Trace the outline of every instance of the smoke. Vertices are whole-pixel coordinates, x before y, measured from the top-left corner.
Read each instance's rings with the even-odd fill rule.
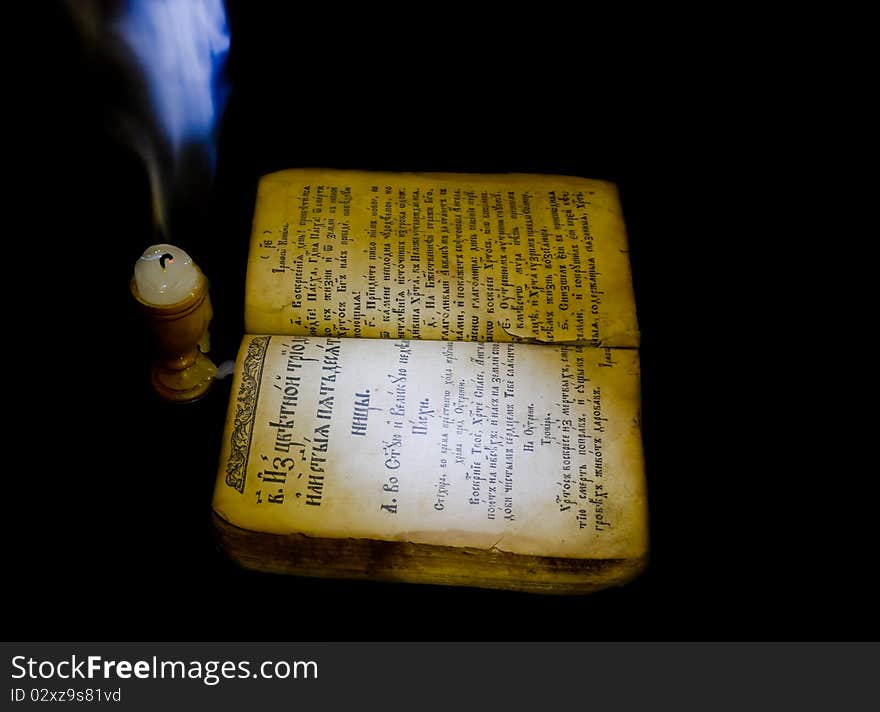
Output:
[[[207,190],[216,165],[216,145],[220,121],[228,92],[224,79],[224,68],[230,45],[230,36],[223,0],[128,0],[113,3],[100,0],[69,0],[68,7],[89,45],[95,52],[95,62],[114,67],[123,78],[124,87],[115,93],[111,119],[112,128],[121,139],[143,159],[151,190],[154,221],[159,232],[167,236],[169,232],[169,215],[176,204],[201,198]]]

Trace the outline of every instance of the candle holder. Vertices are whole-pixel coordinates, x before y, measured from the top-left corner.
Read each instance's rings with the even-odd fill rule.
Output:
[[[171,304],[156,304],[145,300],[140,293],[136,277],[132,278],[130,286],[132,294],[141,306],[159,349],[159,355],[152,368],[151,382],[154,389],[162,398],[175,402],[191,402],[203,396],[212,386],[217,367],[205,354],[210,348],[208,327],[213,315],[208,289],[208,280],[197,266],[193,265],[198,277],[194,290],[183,299]]]

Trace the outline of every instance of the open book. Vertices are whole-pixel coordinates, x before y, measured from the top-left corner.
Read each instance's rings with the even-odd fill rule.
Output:
[[[248,568],[294,574],[468,585],[542,592],[582,593],[625,582],[642,571],[647,557],[647,509],[640,426],[638,334],[624,224],[614,184],[560,176],[373,173],[314,169],[284,171],[263,177],[259,186],[247,272],[244,337],[237,361],[213,504],[220,544],[232,558]]]

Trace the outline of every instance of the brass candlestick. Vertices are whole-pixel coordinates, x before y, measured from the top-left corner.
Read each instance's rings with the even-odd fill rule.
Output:
[[[155,273],[164,277],[158,270],[166,271],[176,259],[179,265],[174,269],[179,273],[186,269],[182,284],[173,284],[168,289],[164,281],[158,290],[137,269],[130,285],[132,294],[141,306],[158,347],[159,355],[152,368],[151,382],[156,392],[164,399],[175,402],[190,402],[202,397],[213,384],[217,366],[204,354],[210,349],[208,326],[213,315],[209,294],[208,279],[183,251],[168,245],[156,245],[145,251],[142,261],[155,261]],[[155,303],[172,299],[172,303]],[[154,270],[152,263],[147,269]]]

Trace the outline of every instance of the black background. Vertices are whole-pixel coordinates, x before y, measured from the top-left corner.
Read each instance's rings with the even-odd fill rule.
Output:
[[[87,50],[60,5],[46,6],[36,42],[21,50],[38,97],[21,116],[34,125],[10,141],[28,160],[19,180],[27,188],[9,209],[17,246],[5,255],[8,270],[22,280],[10,303],[7,384],[13,396],[7,451],[6,636],[19,639],[479,640],[631,640],[858,639],[877,636],[877,623],[865,613],[870,598],[821,532],[830,515],[809,502],[805,473],[780,433],[787,415],[765,397],[759,374],[780,375],[762,347],[755,294],[727,280],[741,275],[742,215],[747,199],[738,169],[749,107],[728,75],[702,65],[703,46],[682,46],[659,26],[637,34],[624,18],[560,14],[550,9],[525,17],[478,17],[436,6],[421,7],[400,29],[385,16],[369,21],[341,9],[229,2],[232,46],[228,70],[232,91],[222,125],[216,182],[207,202],[183,206],[171,240],[190,252],[211,280],[213,359],[233,359],[242,334],[244,273],[256,182],[265,171],[301,166],[407,170],[562,173],[617,181],[628,229],[642,338],[644,440],[650,489],[652,560],[645,574],[627,586],[586,597],[560,598],[454,588],[298,579],[242,572],[215,547],[209,509],[231,381],[222,381],[204,401],[184,407],[160,403],[149,388],[150,344],[128,289],[132,266],[144,247],[154,241],[146,179],[139,160],[106,130],[109,109],[124,95],[120,77]],[[747,210],[751,229],[764,218],[759,205]]]

